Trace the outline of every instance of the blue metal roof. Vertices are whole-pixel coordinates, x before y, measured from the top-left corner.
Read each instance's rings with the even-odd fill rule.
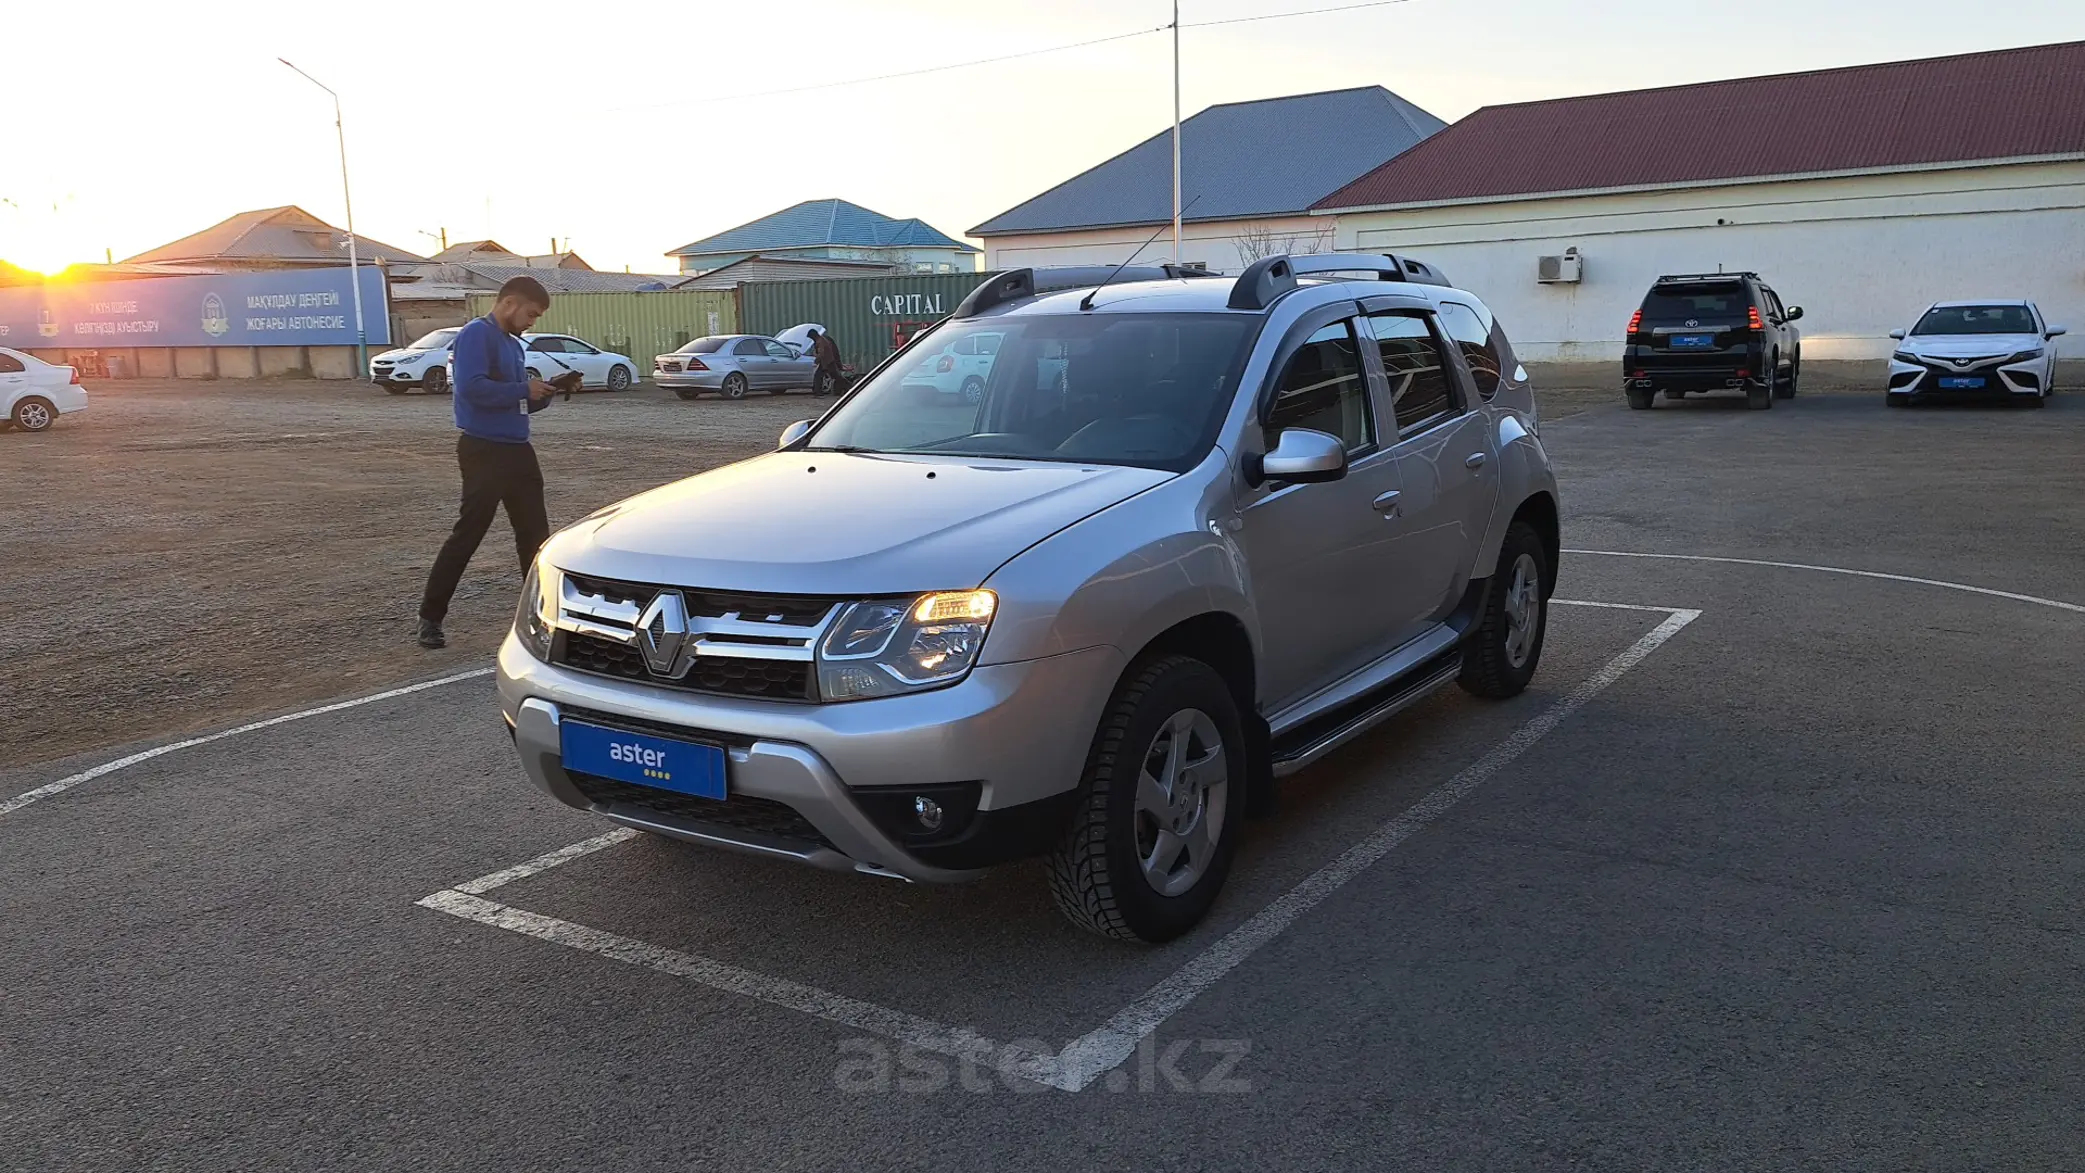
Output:
[[[748,223],[671,250],[667,256],[690,256],[742,252],[774,252],[787,249],[832,246],[868,248],[922,247],[977,252],[977,248],[948,236],[916,218],[896,219],[838,198],[803,202]]]
[[[1443,129],[1446,123],[1381,86],[1374,86],[1212,106],[1185,120],[1181,125],[1182,201],[1195,201],[1185,219],[1199,221],[1304,213],[1319,200]],[[1171,128],[970,230],[978,236],[1162,223],[1170,220],[1172,187]]]

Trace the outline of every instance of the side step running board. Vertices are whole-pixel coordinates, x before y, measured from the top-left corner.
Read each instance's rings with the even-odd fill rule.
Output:
[[[1272,765],[1273,777],[1280,778],[1296,773],[1377,725],[1421,700],[1459,675],[1462,662],[1460,649],[1453,649],[1423,665],[1378,701],[1322,732],[1307,736],[1307,740],[1293,746],[1276,743]]]

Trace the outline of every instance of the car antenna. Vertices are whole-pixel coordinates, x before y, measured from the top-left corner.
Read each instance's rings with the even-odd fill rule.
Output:
[[[1098,285],[1083,298],[1079,304],[1080,311],[1091,311],[1094,297],[1135,259],[1138,255],[1161,235],[1170,228],[1170,223],[1164,225],[1118,266]],[[1198,194],[1181,209],[1182,214],[1200,199]],[[1180,260],[1176,256],[1175,264]]]

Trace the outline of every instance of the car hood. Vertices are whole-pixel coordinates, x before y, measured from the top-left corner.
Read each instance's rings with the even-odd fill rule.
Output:
[[[945,457],[848,454],[827,451],[776,453],[676,482],[609,507],[559,533],[547,550],[552,564],[572,572],[635,582],[779,594],[880,595],[976,587],[1018,552],[1065,527],[1172,478],[1172,473],[1140,468]]]
[[[378,359],[387,359],[398,361],[417,359],[442,352],[435,351],[405,348],[397,348],[382,352],[374,357]]]
[[[1932,335],[1907,337],[1897,348],[1921,355],[1933,357],[1966,357],[2008,354],[2042,347],[2045,340],[2038,334],[2021,334]]]

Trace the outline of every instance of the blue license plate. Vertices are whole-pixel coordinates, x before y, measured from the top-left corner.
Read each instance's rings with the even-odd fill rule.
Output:
[[[726,753],[721,747],[605,728],[571,720],[561,722],[563,766],[569,771],[586,773],[638,785],[720,800],[726,797]]]
[[[1715,342],[1715,334],[1685,334],[1670,336],[1670,347],[1674,349],[1697,350],[1714,348]]]
[[[1986,384],[1985,377],[1942,376],[1939,380],[1939,385],[1942,389],[1957,390],[1983,388]]]

